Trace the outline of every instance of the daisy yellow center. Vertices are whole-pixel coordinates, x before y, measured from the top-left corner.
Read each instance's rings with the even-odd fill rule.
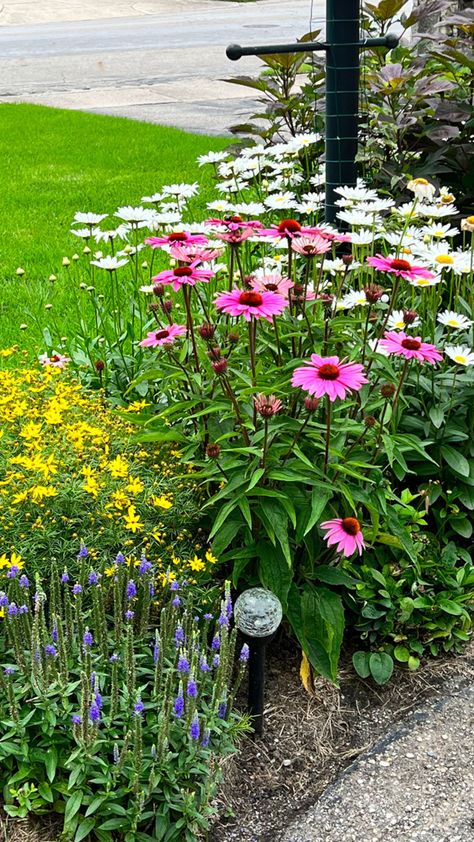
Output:
[[[401,343],[402,347],[407,350],[411,350],[415,351],[420,349],[422,343],[418,340],[413,338],[405,338]]]
[[[164,339],[168,337],[169,337],[170,333],[166,328],[155,333],[155,339],[158,340]]]
[[[187,236],[185,233],[181,232],[173,232],[168,235],[168,238],[169,242],[183,242],[187,240]]]
[[[427,185],[429,184],[428,180],[422,177],[418,177],[413,180],[413,184],[418,185]]]
[[[442,196],[441,200],[443,204],[450,204],[454,201],[455,197],[451,194],[446,194]]]
[[[408,261],[401,259],[395,259],[390,262],[390,267],[395,270],[403,271],[407,271],[411,270],[411,265]]]
[[[279,233],[284,233],[288,232],[293,233],[299,232],[301,230],[301,226],[299,222],[293,219],[285,219],[279,224],[278,229]]]
[[[446,323],[449,326],[458,327],[459,325],[459,321],[456,319],[448,319]]]
[[[193,270],[191,268],[187,267],[178,267],[173,270],[173,274],[177,277],[188,277],[192,275],[193,274]]]
[[[455,262],[452,256],[447,254],[442,254],[440,255],[439,255],[435,258],[436,262],[440,264],[451,265]]]
[[[468,216],[466,220],[470,225],[474,225],[474,216]]]
[[[343,529],[348,535],[355,536],[361,529],[359,521],[355,518],[351,517],[348,517],[343,519],[341,524]]]
[[[239,299],[239,304],[244,305],[256,307],[260,306],[263,302],[263,298],[261,294],[257,292],[251,291],[246,292],[241,292]]]
[[[417,278],[414,283],[418,286],[429,286],[430,284],[429,279],[425,278]]]
[[[458,354],[453,357],[454,361],[460,364],[466,364],[466,357]]]
[[[318,370],[318,376],[325,380],[334,380],[338,378],[340,373],[340,369],[337,365],[326,363],[321,366]]]

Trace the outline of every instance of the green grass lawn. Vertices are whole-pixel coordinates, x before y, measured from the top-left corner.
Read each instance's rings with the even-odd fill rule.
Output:
[[[142,196],[154,193],[164,184],[199,180],[204,186],[200,201],[204,204],[211,194],[211,183],[208,168],[198,169],[196,157],[210,150],[220,150],[228,144],[228,139],[189,134],[179,130],[124,119],[22,104],[1,104],[0,109],[0,309],[0,349],[15,343],[36,352],[42,349],[41,327],[54,317],[57,329],[68,335],[68,314],[73,306],[74,291],[61,264],[62,258],[82,251],[83,243],[69,233],[75,211],[113,212],[121,205],[139,205]],[[15,274],[18,266],[26,270],[21,279]],[[54,287],[48,279],[52,273],[58,277]],[[54,313],[44,307],[54,299]],[[26,330],[20,330],[21,323],[29,325]]]

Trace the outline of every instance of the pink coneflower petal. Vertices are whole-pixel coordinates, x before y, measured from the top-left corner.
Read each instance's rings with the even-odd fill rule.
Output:
[[[295,369],[292,379],[292,385],[300,387],[319,398],[327,394],[332,403],[337,398],[345,399],[348,391],[359,391],[363,384],[368,382],[363,371],[363,366],[357,363],[340,363],[338,356],[324,357],[312,353],[311,359],[303,366]]]
[[[199,244],[193,244],[189,245],[173,245],[170,249],[170,256],[184,263],[193,263],[208,262],[219,258],[223,253],[223,249],[202,248]]]
[[[183,231],[179,231],[177,232],[171,232],[167,235],[159,237],[152,236],[145,239],[144,243],[153,247],[151,248],[157,248],[166,245],[172,245],[199,244],[203,245],[207,244],[208,239],[205,235],[193,234]]]
[[[420,337],[415,337],[409,336],[403,331],[387,331],[379,342],[380,347],[388,354],[392,354],[405,357],[406,360],[415,359],[422,363],[426,362],[434,364],[442,359],[442,353],[432,344],[423,342]]]
[[[327,531],[325,538],[328,546],[332,546],[336,545],[337,552],[341,552],[347,557],[352,555],[356,550],[361,556],[362,549],[365,545],[360,523],[356,518],[350,517],[333,519],[320,524],[321,529]]]
[[[287,305],[287,302],[283,296],[274,292],[262,291],[259,292],[255,290],[243,291],[239,289],[235,289],[230,292],[222,293],[215,299],[215,304],[218,309],[231,316],[236,317],[243,315],[246,320],[250,322],[252,315],[256,318],[263,318],[270,322],[273,320],[273,316],[280,315]]]
[[[326,238],[324,238],[318,234],[314,234],[312,235],[305,235],[293,239],[291,244],[292,250],[306,257],[310,257],[316,255],[325,253],[331,250],[332,246],[330,241]]]
[[[186,285],[194,286],[197,281],[208,282],[216,274],[210,270],[197,269],[196,266],[200,261],[194,261],[191,265],[179,267],[169,270],[162,271],[152,278],[153,283],[158,284],[160,283],[166,285],[171,284],[175,292],[179,290],[181,286]]]
[[[424,267],[412,264],[408,260],[393,257],[384,258],[383,255],[378,254],[374,257],[371,256],[367,257],[367,263],[378,270],[390,273],[404,278],[408,280],[413,280],[417,278],[431,279],[436,277],[434,274]]]
[[[287,298],[289,290],[294,287],[294,283],[289,279],[276,274],[270,274],[251,278],[251,288],[257,291],[266,291],[275,292]]]
[[[186,334],[186,327],[178,324],[172,324],[164,328],[160,329],[148,333],[146,337],[138,344],[142,347],[156,347],[173,344],[176,337]]]

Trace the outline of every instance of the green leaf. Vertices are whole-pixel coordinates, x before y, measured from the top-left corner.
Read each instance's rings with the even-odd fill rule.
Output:
[[[329,490],[325,492],[313,487],[311,497],[311,512],[304,534],[305,535],[312,529],[319,520],[327,504],[333,495],[333,492]]]
[[[369,660],[370,673],[377,684],[382,685],[386,683],[390,678],[393,672],[393,661],[390,655],[380,652],[380,653],[371,653]]]
[[[211,532],[209,536],[209,540],[211,540],[221,527],[229,516],[234,510],[237,506],[239,502],[235,499],[231,499],[231,500],[224,504],[221,508],[213,524]]]
[[[397,645],[394,649],[393,653],[396,660],[402,663],[407,663],[410,657],[410,653],[407,647],[401,645]]]
[[[95,826],[96,820],[92,817],[85,819],[79,824],[74,838],[74,842],[80,842],[88,836]]]
[[[333,567],[326,565],[317,565],[314,570],[314,575],[318,581],[320,581],[326,584],[346,586],[349,589],[353,589],[357,583],[357,580],[349,575],[338,567]]]
[[[83,797],[83,792],[79,790],[71,795],[66,802],[66,806],[64,816],[64,825],[66,826],[70,824],[72,820],[79,810],[81,806]]]
[[[466,517],[450,517],[450,524],[455,531],[466,539],[470,538],[473,532],[473,525],[471,520]]]
[[[460,475],[465,477],[469,477],[470,471],[469,461],[460,453],[456,449],[449,445],[443,445],[441,448],[441,453],[447,463],[452,469],[454,471]]]
[[[288,593],[293,577],[293,571],[289,567],[281,550],[268,544],[260,543],[257,548],[257,553],[259,560],[259,573],[262,584],[276,595],[282,604],[283,610],[286,614]]]
[[[364,679],[368,678],[370,674],[370,665],[369,667],[370,652],[358,651],[353,654],[352,659],[353,665],[358,675]]]
[[[108,796],[104,795],[98,796],[94,797],[88,806],[84,816],[88,817],[91,816],[106,800],[107,802]]]
[[[44,800],[50,803],[54,803],[54,797],[51,789],[47,782],[44,781],[39,784],[38,789],[39,793]]]
[[[123,828],[127,820],[124,818],[113,818],[109,819],[100,825],[98,829],[106,831],[111,830],[118,830]]]
[[[436,429],[439,429],[442,425],[444,420],[445,414],[443,408],[437,405],[433,405],[429,411],[429,416],[432,422]]]
[[[440,599],[438,603],[439,608],[446,613],[455,616],[459,616],[464,615],[468,612],[460,605],[454,601],[446,598],[444,599]]]
[[[259,509],[263,512],[264,516],[262,522],[268,521],[275,537],[280,545],[289,568],[292,568],[292,559],[289,542],[288,531],[288,517],[286,512],[280,501],[269,498],[261,498],[258,505]],[[271,534],[269,534],[270,540],[273,542]]]
[[[240,519],[229,518],[222,526],[212,542],[212,551],[218,558],[227,548],[239,531],[243,524]]]
[[[256,485],[264,474],[266,469],[262,468],[257,468],[252,475],[252,477],[247,489],[247,492],[251,490]]]
[[[50,748],[46,753],[45,762],[45,766],[48,779],[51,784],[54,780],[57,766],[58,762],[58,754],[56,748]]]
[[[420,660],[418,657],[411,655],[408,660],[408,667],[410,671],[414,671],[418,668],[420,664]]]
[[[301,613],[304,638],[306,642],[305,652],[313,667],[322,675],[337,684],[337,670],[345,623],[343,606],[340,597],[332,591],[322,587],[305,586],[301,604]]]

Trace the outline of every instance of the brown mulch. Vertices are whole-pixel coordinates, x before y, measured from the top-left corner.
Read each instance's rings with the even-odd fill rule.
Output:
[[[299,653],[286,641],[280,640],[269,653],[266,688],[265,729],[263,739],[244,738],[236,755],[227,759],[223,765],[224,781],[215,804],[222,817],[214,824],[208,842],[275,842],[279,835],[298,814],[313,805],[324,790],[360,753],[367,750],[388,729],[428,699],[432,700],[442,695],[444,682],[457,678],[461,684],[474,680],[474,642],[467,647],[464,654],[428,661],[414,673],[398,669],[386,687],[379,687],[356,676],[348,656],[341,668],[339,690],[320,677],[315,680],[315,693],[310,697],[303,688],[299,676]],[[59,842],[58,826],[46,816],[41,821],[13,820],[0,815],[0,842]],[[239,700],[245,704],[245,695]]]

